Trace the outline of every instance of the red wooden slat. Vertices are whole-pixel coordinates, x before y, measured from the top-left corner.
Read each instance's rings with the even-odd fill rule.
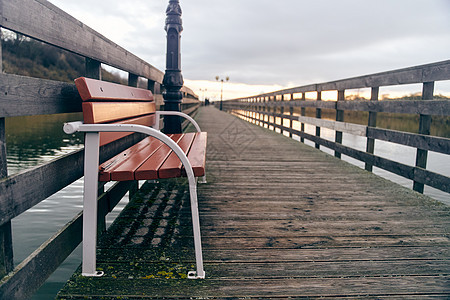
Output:
[[[190,162],[196,177],[205,176],[206,155],[207,137],[207,132],[199,132],[201,133],[196,133],[194,142],[193,142],[191,147],[189,151],[188,158]]]
[[[144,115],[153,113],[157,110],[154,102],[84,102],[82,105],[84,121],[87,124],[91,124],[106,123],[124,119],[132,118]]]
[[[132,87],[88,78],[81,77],[74,80],[78,90],[83,101],[94,100],[105,100],[136,101],[151,101],[154,99],[151,91],[149,90]]]
[[[111,175],[113,171],[121,165],[125,163],[129,158],[133,156],[137,153],[141,151],[151,143],[150,138],[147,138],[127,149],[105,162],[99,166],[99,181],[111,181]]]
[[[143,180],[158,179],[158,172],[159,168],[163,165],[164,161],[168,158],[172,151],[168,146],[164,144],[145,162],[136,170],[135,175],[135,180]],[[176,134],[171,137],[176,143],[185,135],[181,134]]]
[[[132,154],[126,161],[114,168],[111,172],[111,180],[116,181],[120,181],[135,180],[135,171],[161,147],[163,146],[163,143],[155,138],[150,137],[145,140],[149,141],[147,145],[142,149]],[[157,159],[156,158],[151,159]]]
[[[158,178],[168,178],[181,177],[182,163],[176,154],[173,151],[158,171]],[[195,137],[195,133],[186,133],[182,139],[178,143],[179,147],[185,152],[183,153],[188,153],[189,150]]]

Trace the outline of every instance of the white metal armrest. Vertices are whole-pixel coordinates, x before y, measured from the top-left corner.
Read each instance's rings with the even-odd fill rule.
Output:
[[[99,132],[139,132],[156,138],[170,147],[179,158],[185,169],[189,183],[190,197],[194,239],[194,244],[196,259],[196,266],[197,272],[188,272],[188,278],[192,279],[205,278],[205,273],[203,269],[203,262],[200,231],[197,197],[197,189],[195,176],[191,165],[186,155],[176,142],[157,129],[141,125],[125,124],[85,124],[82,122],[71,122],[65,124],[63,129],[68,134],[72,134],[76,132],[86,132],[85,147],[85,167],[84,206],[83,231],[83,244],[88,244],[86,250],[83,245],[83,267],[82,273],[86,276],[101,276],[101,273],[96,272],[96,237],[97,195],[98,175],[99,145]],[[193,121],[194,126],[200,131],[198,125]]]
[[[156,111],[155,114],[156,117],[154,129],[159,130],[160,130],[160,116],[163,115],[173,115],[180,116],[186,119],[191,122],[194,126],[196,128],[197,132],[201,132],[201,130],[199,126],[195,120],[193,118],[186,114],[182,112],[172,111]]]

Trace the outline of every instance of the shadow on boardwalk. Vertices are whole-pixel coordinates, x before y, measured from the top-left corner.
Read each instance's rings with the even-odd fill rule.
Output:
[[[102,240],[99,252],[99,266],[107,274],[101,278],[82,278],[77,272],[60,293],[59,299],[96,298],[185,298],[294,297],[445,298],[450,297],[450,211],[449,207],[283,136],[253,125],[210,107],[200,109],[196,118],[203,130],[208,132],[207,184],[199,186],[199,203],[207,280],[185,280],[185,273],[191,269],[194,262],[187,186],[168,180],[156,184],[148,183],[122,213]]]

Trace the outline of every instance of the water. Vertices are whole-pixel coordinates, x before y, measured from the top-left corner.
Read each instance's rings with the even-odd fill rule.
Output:
[[[63,114],[59,115],[24,117],[6,119],[8,162],[8,171],[10,175],[44,163],[60,155],[65,154],[82,147],[82,136],[78,135],[68,136],[62,130],[62,124],[67,121],[80,120],[82,114]],[[80,179],[13,220],[12,224],[13,228],[14,261],[16,265],[24,259],[82,210],[82,191],[83,179]],[[81,250],[79,246],[48,280],[32,299],[37,300],[54,298],[56,294],[62,287],[81,262]],[[415,157],[415,149],[381,141],[376,141],[375,154],[388,158],[397,160],[410,165],[414,165]],[[450,157],[430,152],[428,165],[431,170],[450,176]],[[366,138],[345,134],[342,139],[344,144],[351,145],[360,150],[365,150]],[[388,178],[402,185],[412,188],[412,182],[404,178],[374,167],[374,173]],[[426,186],[425,193],[441,201],[450,205],[448,194]],[[107,224],[111,223],[128,201],[126,196],[108,217]],[[333,130],[322,129],[322,137],[333,140],[335,134]],[[343,159],[364,168],[362,162],[343,156]],[[315,126],[305,126],[308,133],[315,134]],[[294,122],[294,128],[299,129],[299,122]],[[323,151],[333,154],[330,150],[322,147]],[[305,143],[314,146],[310,141]]]
[[[8,174],[11,175],[49,161],[61,155],[69,153],[82,147],[82,138],[81,134],[69,136],[62,131],[63,122],[81,120],[81,114],[77,114],[67,114],[10,118],[6,120],[6,130]],[[82,210],[82,195],[83,177],[72,184],[12,220],[14,260],[15,267],[62,227],[72,219]],[[81,262],[81,247],[79,246],[65,261],[32,298],[33,300],[53,299]],[[125,197],[107,218],[108,226],[128,201],[128,197]]]

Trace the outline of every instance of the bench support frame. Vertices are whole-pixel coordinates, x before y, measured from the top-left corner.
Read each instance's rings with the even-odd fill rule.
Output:
[[[103,272],[96,272],[97,217],[98,170],[99,160],[99,132],[136,132],[145,134],[156,138],[170,147],[179,158],[185,169],[189,183],[190,199],[196,262],[196,271],[192,271],[188,272],[188,279],[201,279],[205,278],[205,273],[203,267],[203,259],[201,241],[198,207],[197,194],[197,182],[191,165],[186,155],[180,147],[171,139],[163,133],[153,128],[141,125],[115,124],[84,124],[81,122],[72,122],[64,124],[64,131],[68,134],[72,134],[76,132],[82,132],[86,133],[85,142],[85,168],[84,191],[83,218],[83,249],[82,276],[102,276]],[[199,129],[197,124],[196,128]]]

